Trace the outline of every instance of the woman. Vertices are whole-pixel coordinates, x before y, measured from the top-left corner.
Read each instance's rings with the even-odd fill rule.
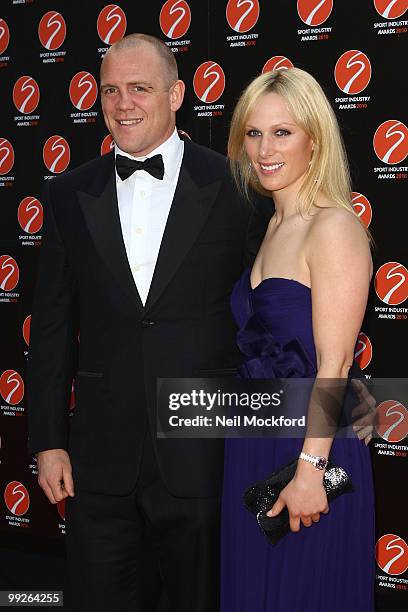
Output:
[[[240,188],[247,193],[249,186],[273,198],[276,210],[251,270],[247,270],[235,286],[232,297],[232,308],[239,327],[238,343],[246,359],[239,371],[243,377],[316,377],[312,398],[318,383],[327,379],[346,380],[353,358],[355,344],[364,315],[372,272],[369,237],[351,206],[348,166],[335,116],[320,86],[310,74],[295,68],[264,74],[255,79],[242,94],[233,116],[229,141],[229,155],[233,174]],[[368,448],[356,438],[307,437],[303,439],[230,439],[226,443],[222,536],[222,612],[335,612],[345,609],[367,612],[373,610],[374,558],[374,511],[372,473]],[[299,456],[301,451],[310,457],[299,458],[295,476],[283,491],[268,515],[275,516],[286,506],[289,513],[291,531],[274,547],[266,541],[253,516],[243,508],[242,495],[245,489]],[[324,470],[315,468],[316,458],[330,456],[331,461],[347,470],[355,490],[336,499],[329,505],[322,485]],[[272,336],[276,346],[270,355],[265,355],[266,340],[270,344]],[[311,419],[310,406],[304,408]]]

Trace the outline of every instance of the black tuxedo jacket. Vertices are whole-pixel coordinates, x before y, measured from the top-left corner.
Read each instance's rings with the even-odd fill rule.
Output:
[[[269,212],[260,213],[236,193],[223,156],[190,142],[185,142],[185,150],[176,192],[172,203],[146,305],[142,305],[129,265],[121,230],[116,191],[113,153],[91,161],[47,184],[44,202],[45,231],[33,308],[28,368],[29,446],[31,452],[54,448],[67,448],[73,465],[75,486],[110,494],[126,494],[135,487],[146,428],[151,431],[159,466],[166,486],[176,496],[202,497],[216,495],[221,491],[223,440],[183,439],[156,439],[156,380],[160,377],[204,377],[208,371],[220,374],[238,364],[241,358],[235,343],[236,328],[231,315],[229,299],[234,284],[259,247],[269,218]],[[76,407],[69,427],[67,410],[73,376],[75,380]]]

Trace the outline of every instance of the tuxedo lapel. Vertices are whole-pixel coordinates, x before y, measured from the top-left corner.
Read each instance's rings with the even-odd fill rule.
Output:
[[[183,160],[177,186],[163,236],[155,269],[145,307],[145,311],[149,310],[158,299],[174,275],[196,240],[201,230],[219,191],[221,184],[220,177],[207,177],[207,184],[202,185],[203,167],[199,168],[201,159],[196,157],[194,146],[186,141]],[[201,179],[201,185],[196,179],[199,175]]]
[[[174,275],[196,240],[209,214],[218,194],[224,175],[211,173],[205,166],[200,148],[189,142],[185,142],[185,150],[175,193],[163,236],[155,269],[145,307],[142,303],[130,268],[122,233],[119,212],[116,189],[113,153],[103,156],[100,161],[100,172],[94,173],[86,189],[78,192],[78,197],[85,220],[96,249],[124,292],[129,296],[133,303],[142,312],[147,312],[156,302]]]
[[[121,228],[116,189],[113,154],[103,156],[107,159],[101,158],[101,172],[89,187],[87,192],[78,192],[78,197],[85,220],[97,251],[121,287],[138,309],[142,310],[143,306],[129,265]]]

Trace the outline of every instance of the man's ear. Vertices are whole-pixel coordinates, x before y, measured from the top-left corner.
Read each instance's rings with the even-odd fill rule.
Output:
[[[184,98],[185,90],[185,85],[183,81],[178,80],[171,86],[170,93],[170,106],[172,111],[175,112],[181,107]]]

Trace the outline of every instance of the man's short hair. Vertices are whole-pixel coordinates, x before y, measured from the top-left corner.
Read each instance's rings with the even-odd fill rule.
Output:
[[[160,39],[150,35],[139,33],[134,33],[126,36],[111,46],[107,53],[111,53],[133,48],[137,47],[144,44],[150,44],[155,50],[161,59],[164,65],[164,77],[167,85],[171,86],[174,82],[178,80],[178,67],[174,55],[168,46]]]

